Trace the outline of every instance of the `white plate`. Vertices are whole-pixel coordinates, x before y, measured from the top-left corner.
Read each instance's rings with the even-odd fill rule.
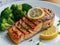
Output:
[[[12,6],[10,5],[14,3],[14,4],[18,4],[27,3],[33,6],[33,7],[37,7],[48,8],[52,10],[53,10],[53,11],[55,14],[55,20],[54,25],[56,25],[58,20],[60,19],[60,7],[55,4],[43,1],[20,1],[16,2],[10,3],[1,7],[0,8],[0,13],[4,8]],[[34,40],[30,42],[29,43],[29,39],[22,42],[17,45],[37,45],[35,44],[39,42],[40,44],[41,45],[60,45],[60,35],[56,38],[55,39],[46,41],[42,40],[40,42],[39,38],[39,34],[37,34],[31,38],[30,39]],[[18,44],[14,44],[9,38],[8,39],[7,32],[0,32],[0,45],[16,45]],[[60,31],[60,28],[59,29]]]

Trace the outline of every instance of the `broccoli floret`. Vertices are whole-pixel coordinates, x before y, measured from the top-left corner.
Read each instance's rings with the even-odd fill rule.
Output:
[[[22,4],[18,5],[14,4],[11,6],[12,12],[14,16],[15,21],[17,21],[24,16],[25,16],[29,9],[33,7],[27,4]]]
[[[15,24],[14,23],[14,19],[13,21],[10,17],[9,19],[8,17],[7,22],[8,23],[11,25]]]
[[[2,18],[0,20],[0,31],[4,31],[13,24],[14,24],[14,21],[13,20],[9,18],[10,19]]]
[[[5,19],[10,18],[13,20],[14,20],[14,15],[12,14],[12,10],[8,7],[4,9],[1,13],[1,18],[7,18]]]
[[[28,10],[32,8],[32,6],[28,4],[25,3],[23,4],[22,5],[23,12],[25,10],[27,13],[28,11]]]
[[[4,31],[5,30],[13,24],[14,24],[14,17],[12,13],[12,10],[8,7],[6,8],[1,12],[0,23],[0,31]]]
[[[12,10],[16,10],[17,6],[16,4],[12,4],[11,8]]]
[[[22,10],[22,5],[12,4],[11,9],[14,10]]]
[[[6,23],[2,23],[0,27],[1,27],[0,30],[1,31],[5,31],[8,27],[12,26],[10,24]]]
[[[12,10],[8,7],[4,9],[1,13],[1,17],[3,20],[6,19],[8,23],[12,23],[13,25],[14,19],[14,15],[12,14]]]
[[[5,8],[1,13],[1,17],[2,17],[9,18],[7,17],[13,18],[12,11],[9,7]]]
[[[21,18],[26,14],[26,13],[27,12],[22,10],[22,5],[18,5],[14,4],[11,6],[12,12],[14,16],[15,21],[17,21]]]

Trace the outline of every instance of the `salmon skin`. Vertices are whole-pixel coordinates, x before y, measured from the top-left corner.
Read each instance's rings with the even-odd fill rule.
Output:
[[[45,17],[44,15],[43,19],[39,20],[33,20],[29,19],[27,15],[23,17],[23,18],[18,21],[12,26],[8,29],[8,34],[11,39],[14,43],[18,43],[33,36],[33,35],[42,30],[47,28],[53,24],[54,20],[54,14],[51,10],[44,8],[45,13]]]

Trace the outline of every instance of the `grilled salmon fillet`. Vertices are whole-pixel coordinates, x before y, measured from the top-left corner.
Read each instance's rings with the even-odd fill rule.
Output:
[[[8,29],[8,34],[11,39],[14,43],[18,43],[24,40],[29,38],[35,34],[43,29],[47,28],[53,24],[54,20],[54,15],[52,11],[48,9],[44,8],[45,14],[44,18],[40,20],[33,20],[29,19],[27,15],[23,17],[23,18],[18,21],[12,26]]]

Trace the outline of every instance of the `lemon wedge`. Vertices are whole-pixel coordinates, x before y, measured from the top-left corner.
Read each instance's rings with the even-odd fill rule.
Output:
[[[55,26],[51,26],[51,27],[44,31],[40,34],[40,39],[46,40],[50,40],[56,38],[58,36],[58,32],[56,27]]]
[[[42,19],[44,17],[45,13],[43,8],[31,8],[28,12],[28,14],[27,14],[29,18],[34,19]]]

